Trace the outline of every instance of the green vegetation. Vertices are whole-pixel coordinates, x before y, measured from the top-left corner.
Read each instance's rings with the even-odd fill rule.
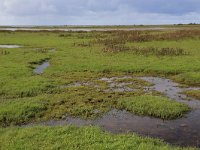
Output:
[[[55,88],[54,91],[49,93],[38,96],[33,97],[29,97],[14,99],[2,99],[0,107],[0,120],[1,126],[16,125],[29,122],[31,121],[38,120],[60,119],[64,116],[70,115],[85,118],[94,118],[99,116],[110,110],[115,107],[117,107],[117,100],[121,97],[127,97],[131,95],[140,95],[143,93],[140,89],[134,92],[128,92],[124,93],[120,92],[103,92],[108,87],[103,84],[99,84],[101,89],[94,89],[94,87],[87,86],[73,87],[67,87]],[[94,111],[94,110],[98,110],[98,113]]]
[[[184,83],[190,85],[200,86],[200,72],[185,72],[187,73],[183,73],[173,77],[173,79],[179,82]]]
[[[154,47],[155,45],[159,48],[178,48],[182,49],[190,55],[176,56],[167,56],[159,57],[152,55],[147,57],[142,55],[136,55],[129,52],[125,52],[110,54],[101,52],[105,45],[98,43],[94,44],[96,40],[101,39],[106,39],[109,43],[113,36],[114,37],[121,34],[112,35],[116,33],[109,32],[73,33],[72,31],[71,36],[63,37],[59,37],[60,33],[36,32],[37,33],[17,32],[12,33],[1,33],[0,43],[5,44],[18,44],[36,48],[41,47],[41,48],[51,47],[57,50],[53,52],[42,53],[30,48],[21,48],[21,50],[9,50],[10,54],[1,56],[1,66],[8,66],[8,62],[10,59],[10,63],[14,63],[18,62],[23,61],[21,66],[28,65],[27,62],[37,62],[42,59],[46,58],[50,58],[51,67],[46,70],[48,74],[60,73],[72,71],[96,71],[100,72],[105,71],[141,72],[146,73],[150,73],[175,74],[195,71],[198,73],[200,69],[200,66],[196,64],[200,64],[199,53],[199,39],[197,38],[192,39],[185,37],[181,40],[177,41],[171,40],[154,40],[152,36],[152,41],[140,42],[135,41],[126,43],[133,46],[148,47]],[[91,47],[74,46],[74,44],[72,43],[89,42],[94,41]],[[157,30],[155,33],[151,31],[147,34],[159,34]],[[134,35],[138,33],[136,31],[129,33]],[[142,34],[141,30],[138,34]]]
[[[46,99],[43,97],[40,97],[36,98],[26,98],[14,100],[6,100],[6,101],[1,103],[0,108],[0,122],[3,127],[10,125],[14,125],[21,124],[25,122],[30,121],[30,119],[39,118],[39,113],[47,109],[47,107],[45,103]]]
[[[135,135],[113,135],[101,132],[97,129],[92,127],[83,128],[65,127],[39,127],[20,129],[15,127],[11,128],[6,126],[19,125],[34,122],[56,119],[63,119],[68,115],[78,117],[92,119],[101,116],[113,108],[117,108],[126,109],[140,115],[156,117],[166,119],[172,119],[183,116],[189,109],[186,105],[172,101],[157,95],[161,94],[152,90],[147,95],[144,88],[151,85],[150,83],[137,79],[136,76],[154,75],[157,76],[166,76],[187,85],[200,85],[200,32],[196,27],[193,29],[182,30],[144,31],[112,31],[100,32],[96,31],[88,32],[66,32],[56,31],[52,32],[44,31],[33,32],[23,31],[0,31],[0,44],[15,44],[24,46],[25,47],[11,49],[1,48],[0,51],[0,126],[8,128],[1,128],[0,141],[3,149],[14,149],[15,147],[20,149],[32,147],[34,149],[37,144],[47,149],[53,146],[56,146],[52,148],[62,148],[69,144],[69,149],[79,147],[88,148],[108,148],[108,142],[111,149],[121,146],[120,148],[130,149],[130,147],[142,149],[168,149],[173,147],[171,147],[157,140],[142,138]],[[40,76],[33,73],[33,69],[46,60],[51,64]],[[73,141],[78,135],[83,136],[84,132],[89,132],[86,139],[82,141]],[[115,91],[114,88],[122,88],[126,87],[133,89],[129,91]],[[109,82],[101,79],[102,78],[118,77],[112,81],[113,85]],[[92,132],[96,133],[94,140],[90,139]],[[42,143],[44,137],[48,142]],[[130,75],[131,78],[122,78]],[[65,133],[70,131],[71,135]],[[198,95],[198,92],[192,95]]]
[[[176,102],[163,97],[157,96],[151,96],[145,95],[147,96],[137,96],[128,98],[124,98],[119,100],[119,106],[121,109],[125,109],[136,114],[141,115],[147,115],[157,117],[164,119],[173,119],[178,117],[182,117],[184,114],[190,110],[188,106],[187,105]]]
[[[89,149],[87,150],[100,149],[100,150],[107,149],[124,149],[153,150],[169,150],[167,149],[181,150],[181,148],[172,147],[161,141],[156,139],[146,138],[142,138],[134,134],[120,135],[115,135],[108,133],[102,132],[99,128],[93,127],[83,127],[79,128],[71,126],[63,127],[44,127],[40,127],[24,128],[14,128],[0,129],[0,144],[1,149],[8,149],[12,150],[19,149],[28,149],[32,150],[36,149],[40,150],[63,149],[78,149],[82,150]],[[184,148],[190,150],[191,148]]]
[[[188,90],[190,91],[185,91],[184,93],[189,96],[192,97],[193,97],[200,100],[200,90]]]

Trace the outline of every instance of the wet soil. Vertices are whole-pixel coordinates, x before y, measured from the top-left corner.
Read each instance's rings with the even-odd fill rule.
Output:
[[[121,83],[117,82],[117,80],[128,79],[133,77],[125,76],[123,77],[113,77],[109,78],[105,77],[98,80],[101,81],[106,82],[108,84],[108,88],[103,91],[106,92],[131,92],[135,90],[134,88],[127,87],[130,85],[135,84],[132,82],[123,82]],[[91,86],[99,90],[101,90],[100,87],[101,86],[92,82],[75,82],[73,83],[61,86],[61,88],[79,87],[82,86]]]

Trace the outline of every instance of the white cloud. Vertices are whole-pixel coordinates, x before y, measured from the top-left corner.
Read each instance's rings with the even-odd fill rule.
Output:
[[[34,24],[32,25],[61,24],[107,24],[158,24],[179,23],[200,22],[200,12],[198,7],[196,7],[200,5],[200,0],[182,0],[180,3],[180,0],[171,0],[167,1],[163,0],[149,0],[144,2],[144,0],[90,0],[0,0],[0,25],[29,25]],[[181,4],[181,7],[177,6]]]

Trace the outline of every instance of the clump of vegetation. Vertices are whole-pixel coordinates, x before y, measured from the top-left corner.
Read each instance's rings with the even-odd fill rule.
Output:
[[[156,55],[159,56],[176,56],[187,55],[189,54],[182,49],[180,48],[162,48],[158,50],[157,49]]]
[[[33,67],[32,67],[33,69],[34,65],[40,65],[46,61],[50,60],[48,59],[50,58],[44,58],[36,61],[32,61],[28,63],[31,65],[33,65]],[[30,65],[30,67],[31,67],[31,66]]]
[[[6,50],[0,49],[0,55],[6,55],[10,54],[10,52]]]
[[[55,89],[53,92],[49,91],[48,94],[43,94],[35,97],[19,98],[14,100],[8,99],[0,105],[1,110],[0,111],[0,125],[3,126],[7,125],[16,124],[26,123],[31,120],[41,120],[56,119],[60,119],[69,115],[84,118],[95,118],[109,111],[111,108],[116,107],[117,99],[123,97],[127,97],[135,95],[141,95],[143,91],[123,93],[115,92],[104,92],[102,88],[102,90],[95,90],[94,87],[81,86],[79,87],[69,87],[59,89]],[[98,113],[93,110],[98,110]]]
[[[103,51],[106,52],[113,52],[111,53],[120,52],[131,52],[138,55],[143,55],[147,56],[151,55],[162,56],[178,56],[187,55],[189,54],[182,49],[180,48],[164,48],[148,47],[130,47],[122,45],[109,45],[105,48],[103,48]]]
[[[196,98],[196,99],[200,100],[200,90],[187,90],[189,91],[185,91],[184,93],[189,96],[192,97]]]
[[[186,105],[182,103],[179,103],[175,101],[170,100],[166,98],[158,96],[154,96],[146,95],[144,96],[138,96],[127,98],[123,98],[119,100],[118,104],[120,109],[126,109],[126,110],[134,113],[140,115],[146,115],[160,118],[165,119],[174,119],[178,117],[181,117],[191,109]]]
[[[46,93],[52,91],[56,84],[57,83],[52,80],[44,79],[43,77],[35,76],[31,76],[33,77],[19,78],[16,80],[17,79],[3,80],[5,81],[0,84],[1,85],[0,92],[0,96],[6,98],[14,98],[31,97],[36,96],[39,94]]]
[[[80,43],[73,43],[73,46],[84,47],[91,47],[92,46],[91,42],[82,42]]]
[[[10,100],[4,101],[6,102],[1,102],[0,108],[1,106],[0,113],[0,125],[1,127],[5,127],[11,125],[17,125],[22,124],[34,119],[38,118],[38,119],[40,118],[39,113],[46,110],[47,108],[47,99],[44,98],[44,96],[41,96],[37,98],[31,98],[15,99],[14,101]]]
[[[105,52],[112,52],[110,53],[119,52],[123,52],[130,51],[130,48],[126,46],[122,45],[107,45],[106,47],[102,49],[104,53]]]
[[[177,81],[188,85],[199,86],[200,86],[200,72],[186,72],[181,74],[180,74],[173,77],[173,79]]]
[[[51,51],[54,51],[56,49],[54,48],[36,48],[35,51],[39,53],[47,53]]]
[[[73,35],[70,33],[67,33],[63,34],[59,34],[59,37],[71,37]]]

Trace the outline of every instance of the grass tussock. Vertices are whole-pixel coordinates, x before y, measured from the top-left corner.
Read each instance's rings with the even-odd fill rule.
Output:
[[[189,85],[196,86],[200,86],[200,72],[188,72],[184,73],[174,76],[173,79],[181,83],[183,83]]]
[[[73,46],[82,47],[91,47],[92,45],[92,43],[88,42],[83,42],[79,43],[73,43]]]
[[[0,117],[0,126],[3,127],[9,126],[12,125],[18,125],[29,122],[31,119],[33,122],[33,119],[40,118],[39,112],[40,113],[48,108],[46,103],[47,101],[48,100],[41,96],[36,99],[37,98],[31,98],[15,99],[14,101],[10,100],[4,101],[6,102],[1,102]]]
[[[10,54],[10,52],[6,50],[0,49],[0,57],[2,55],[6,55]]]
[[[120,109],[126,109],[126,110],[134,113],[140,115],[145,115],[152,116],[164,119],[174,119],[178,117],[181,117],[191,109],[186,105],[185,104],[176,102],[163,97],[157,96],[151,96],[145,95],[147,96],[139,96],[127,98],[122,98],[124,99],[119,100],[118,104]]]
[[[200,90],[188,90],[190,91],[185,91],[184,93],[189,96],[192,97],[196,98],[196,99],[200,100]]]

